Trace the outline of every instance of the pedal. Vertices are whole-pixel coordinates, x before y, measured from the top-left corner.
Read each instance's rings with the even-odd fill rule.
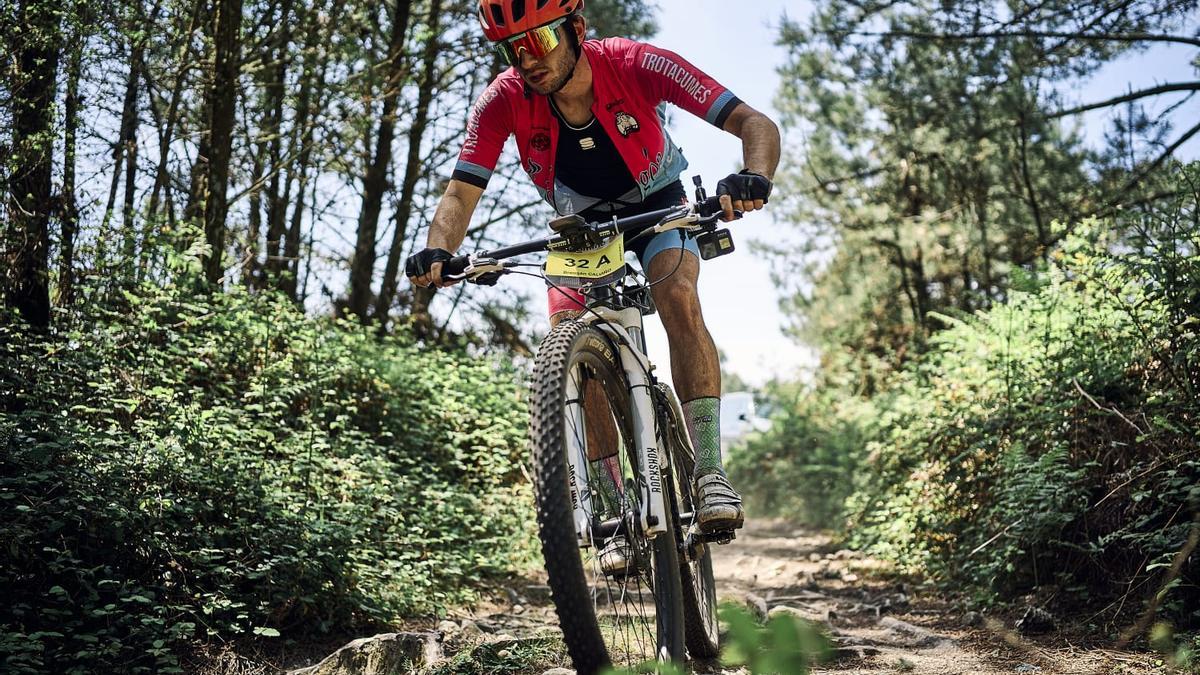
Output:
[[[729,531],[724,531],[714,532],[702,535],[702,540],[706,543],[714,543],[718,545],[724,545],[729,543],[736,538],[736,532],[731,530]]]
[[[713,544],[722,545],[730,543],[736,536],[736,531],[732,531],[715,532],[706,534],[696,531],[689,531],[685,536],[683,544],[683,552],[689,561],[693,561],[699,558],[701,554],[700,546],[704,544]]]

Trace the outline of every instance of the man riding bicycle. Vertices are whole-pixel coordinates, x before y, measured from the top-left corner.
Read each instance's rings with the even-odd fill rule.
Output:
[[[587,40],[582,0],[480,0],[480,18],[485,34],[512,67],[498,76],[477,100],[469,117],[466,138],[453,175],[435,213],[425,249],[408,258],[407,273],[415,285],[445,287],[441,267],[463,241],[470,220],[509,135],[516,135],[522,166],[539,191],[560,215],[579,214],[589,221],[627,217],[687,202],[680,175],[688,164],[663,127],[662,103],[670,102],[742,139],[745,170],[719,181],[717,191],[728,221],[734,212],[764,208],[781,151],[777,125],[685,60],[670,51],[622,38]],[[722,465],[719,431],[720,379],[718,353],[703,319],[697,293],[699,254],[695,241],[668,230],[632,245],[648,278],[655,281],[651,291],[668,337],[672,374],[697,458],[696,474],[700,504],[695,521],[704,532],[729,532],[741,526],[744,516],[740,495],[731,487]],[[589,447],[610,448],[607,456],[588,456],[609,466],[607,493],[621,493],[614,429],[588,422]],[[550,323],[579,314],[584,297],[572,289],[550,288]],[[600,556],[606,572],[620,571],[627,558],[618,547]]]

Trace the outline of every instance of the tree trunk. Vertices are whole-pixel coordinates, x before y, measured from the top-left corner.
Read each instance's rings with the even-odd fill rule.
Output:
[[[280,287],[284,284],[280,276],[287,268],[285,257],[281,257],[282,241],[285,235],[287,205],[290,200],[291,180],[280,181],[284,177],[283,157],[282,128],[287,68],[287,58],[291,40],[289,27],[292,4],[290,0],[284,0],[280,8],[279,28],[274,34],[274,48],[269,71],[267,100],[270,108],[267,118],[266,133],[270,139],[269,151],[269,187],[267,191],[267,258],[265,267],[275,286]]]
[[[387,319],[398,285],[399,268],[407,233],[407,225],[411,217],[417,182],[424,173],[420,152],[429,117],[435,87],[437,83],[436,71],[440,26],[441,0],[430,0],[429,31],[432,36],[425,45],[415,118],[408,136],[408,148],[403,182],[399,202],[394,220],[394,230],[375,311],[381,330],[386,329]]]
[[[54,104],[56,98],[57,74],[61,45],[60,10],[54,4],[38,0],[23,0],[18,7],[18,19],[25,30],[15,40],[14,58],[6,75],[12,113],[12,146],[5,208],[8,224],[3,231],[4,291],[6,303],[17,310],[26,321],[39,328],[49,327],[50,319],[49,277],[48,271],[49,225],[52,208],[52,183]]]
[[[206,243],[210,249],[203,264],[207,281],[212,284],[219,283],[223,275],[223,258],[226,231],[225,222],[228,210],[227,193],[234,121],[238,88],[242,0],[216,0],[213,19],[214,55],[213,77],[206,96],[208,113],[207,128],[202,134],[197,166],[202,173],[203,183],[200,194],[192,196],[203,198],[202,216]]]
[[[284,275],[282,289],[293,301],[302,302],[303,291],[298,291],[297,285],[301,268],[300,257],[303,218],[308,192],[309,177],[308,172],[311,164],[315,125],[315,109],[319,111],[324,95],[324,87],[328,65],[327,61],[317,62],[318,49],[323,33],[322,22],[318,21],[319,8],[314,7],[307,18],[304,58],[301,74],[301,87],[293,130],[298,140],[295,145],[299,148],[298,161],[289,167],[288,182],[297,182],[297,198],[285,240],[284,255],[289,265],[290,275]],[[327,25],[336,25],[344,4],[344,0],[335,0],[330,7]],[[311,258],[311,241],[308,252]],[[315,202],[315,185],[313,198]]]
[[[127,85],[125,96],[125,106],[122,113],[121,136],[120,141],[124,148],[126,165],[125,188],[123,203],[123,262],[134,265],[136,253],[137,237],[134,225],[134,205],[136,193],[136,174],[138,150],[137,143],[137,132],[139,124],[138,105],[138,93],[140,78],[140,67],[143,60],[143,41],[139,39],[132,47]]]
[[[264,169],[264,149],[260,147],[253,155],[253,159],[249,200],[248,231],[247,251],[242,273],[243,284],[252,288],[258,285],[258,245],[261,234],[262,206],[262,191],[260,185]]]
[[[150,220],[157,218],[161,192],[165,188],[169,189],[168,157],[183,91],[187,66],[189,59],[187,57],[191,49],[192,39],[200,14],[203,0],[195,0],[186,31],[181,36],[176,58],[178,64],[172,89],[170,102],[165,117],[165,123],[159,128],[159,154],[154,184],[151,191],[147,215]]]
[[[79,86],[82,63],[81,35],[77,37],[72,47],[68,67],[65,112],[63,178],[63,188],[60,204],[60,242],[57,299],[59,305],[66,306],[72,303],[74,291],[74,249],[79,217],[78,202],[76,192],[76,161],[77,135],[80,118],[79,112],[81,101]]]
[[[410,0],[396,0],[387,58],[387,74],[384,86],[384,101],[374,160],[368,168],[363,183],[363,200],[358,226],[356,245],[351,264],[349,297],[347,303],[348,311],[357,316],[362,322],[366,322],[369,308],[374,265],[376,260],[376,235],[383,194],[387,188],[387,175],[391,160],[396,110],[406,70],[403,50],[411,4]],[[437,40],[432,35],[430,41]]]

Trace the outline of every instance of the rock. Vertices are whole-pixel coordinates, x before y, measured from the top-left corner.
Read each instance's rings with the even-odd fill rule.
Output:
[[[438,630],[445,635],[448,636],[456,634],[460,631],[460,626],[455,622],[448,620],[444,620],[438,623]]]
[[[525,607],[520,604],[513,604],[511,611],[515,614],[519,614],[525,612]]]
[[[409,672],[432,664],[442,658],[442,647],[437,633],[382,633],[381,634],[352,641],[312,667],[291,671],[290,675],[386,675]]]
[[[814,575],[810,572],[803,572],[797,575],[797,580],[801,586],[807,589],[814,589],[818,587],[818,584]]]
[[[835,559],[840,560],[844,560],[853,559],[858,557],[858,553],[854,551],[847,549],[841,549],[834,554]]]
[[[859,579],[859,575],[847,572],[841,575],[841,580],[846,583],[856,583]]]
[[[554,669],[547,670],[542,673],[542,675],[576,675],[576,671],[565,668],[552,668]]]
[[[525,595],[531,601],[524,604],[540,603],[549,602],[551,593],[548,585],[540,584],[530,584],[525,586]]]
[[[881,651],[875,647],[853,646],[845,646],[834,649],[832,653],[832,660],[837,661],[847,660],[851,659],[860,660],[870,657],[879,655]]]
[[[972,627],[977,627],[983,624],[983,616],[979,612],[973,611],[968,611],[963,615],[962,622],[965,626]]]
[[[1022,663],[1014,668],[1014,672],[1019,673],[1033,673],[1040,672],[1041,668],[1037,666],[1030,664],[1026,663]]]
[[[925,628],[891,617],[885,617],[879,620],[878,625],[884,628],[903,639],[902,646],[913,647],[926,647],[935,648],[950,647],[954,645],[954,641],[949,638],[937,634]]]
[[[1045,610],[1035,606],[1029,606],[1020,620],[1016,622],[1015,627],[1017,631],[1027,634],[1037,634],[1046,633],[1055,630],[1056,624],[1054,617],[1050,613]]]
[[[821,622],[825,617],[820,613],[816,611],[803,609],[786,605],[779,605],[770,609],[767,615],[768,619],[772,619],[778,616],[784,615],[807,621],[816,622]]]
[[[814,552],[809,554],[808,559],[811,562],[820,562],[822,559],[821,553]]]
[[[477,623],[470,619],[463,619],[460,626],[461,633],[465,637],[475,637],[483,634],[482,630]]]
[[[756,620],[760,623],[764,622],[768,615],[768,607],[766,601],[761,597],[753,593],[747,592],[743,599],[745,605],[754,615]]]

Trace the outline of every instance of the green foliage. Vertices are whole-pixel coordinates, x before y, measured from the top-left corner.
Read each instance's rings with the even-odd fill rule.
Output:
[[[169,672],[177,669],[175,651],[190,641],[342,630],[435,611],[468,598],[483,579],[529,561],[530,496],[519,478],[525,417],[511,366],[459,354],[421,351],[402,338],[381,340],[346,323],[308,319],[282,296],[240,292],[195,298],[173,289],[141,287],[108,301],[85,293],[75,326],[51,337],[33,338],[10,316],[0,322],[0,586],[6,589],[0,615],[0,659],[8,672]]]
[[[1063,242],[1036,273],[1015,273],[1005,301],[983,312],[931,314],[944,328],[930,337],[929,351],[888,380],[888,385],[868,397],[849,380],[829,373],[817,388],[784,409],[776,431],[751,444],[735,464],[745,477],[767,482],[768,470],[780,471],[780,485],[761,487],[800,495],[785,503],[811,509],[822,519],[840,511],[851,543],[894,562],[901,570],[927,572],[986,602],[1054,584],[1060,598],[1105,602],[1131,588],[1142,597],[1159,596],[1161,610],[1181,626],[1200,625],[1200,564],[1192,556],[1175,579],[1164,586],[1164,574],[1187,540],[1200,508],[1200,441],[1197,431],[1200,348],[1196,328],[1200,323],[1200,164],[1173,171],[1178,197],[1120,214],[1115,221],[1084,221],[1072,227],[1054,225]],[[846,480],[848,497],[839,505],[825,481]]]
[[[725,636],[727,643],[721,651],[721,664],[732,667],[745,666],[752,675],[808,675],[812,666],[828,659],[831,647],[830,639],[812,624],[787,614],[780,614],[768,620],[765,625],[760,625],[748,610],[735,604],[727,603],[719,607],[718,614],[727,629]],[[654,673],[658,675],[682,675],[683,671],[679,666],[669,663],[647,662],[633,669],[608,669],[604,675],[633,675],[639,673]]]
[[[728,625],[728,645],[722,650],[721,661],[726,666],[747,666],[752,674],[806,675],[814,664],[819,663],[829,656],[830,640],[813,625],[790,615],[782,614],[770,618],[764,626],[759,626],[753,616],[745,608],[732,604],[724,604],[719,611],[720,617]]]
[[[775,404],[771,427],[763,433],[752,435],[730,452],[726,464],[735,485],[740,487],[752,513],[784,516],[794,521],[822,528],[835,529],[841,527],[844,504],[854,487],[853,476],[862,461],[861,449],[869,436],[871,405],[856,397],[844,396],[830,388],[812,392],[802,385],[774,383],[764,395]]]

